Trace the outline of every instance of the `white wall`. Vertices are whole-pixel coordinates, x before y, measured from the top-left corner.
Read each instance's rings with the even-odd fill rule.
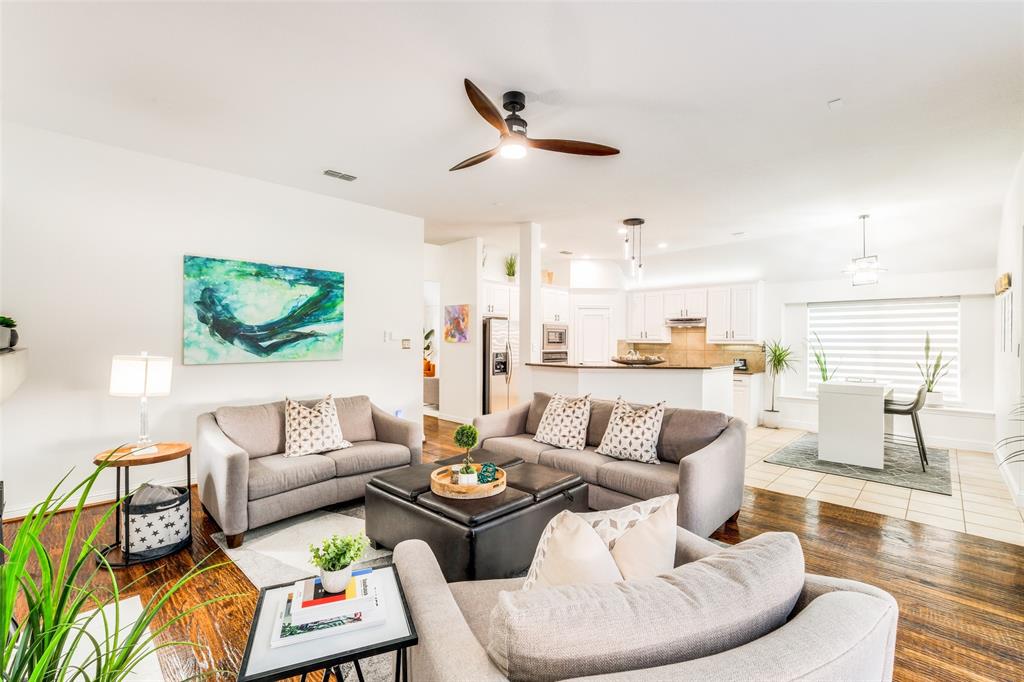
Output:
[[[2,307],[16,319],[32,360],[28,381],[3,407],[2,450],[9,516],[22,512],[73,466],[78,478],[91,469],[92,454],[137,435],[137,401],[106,395],[111,355],[144,351],[174,357],[173,391],[170,397],[151,400],[151,431],[157,440],[193,440],[196,414],[219,406],[323,395],[365,393],[385,409],[419,420],[421,412],[421,358],[416,340],[421,336],[423,305],[423,223],[421,219],[35,129],[5,123],[3,157]],[[182,255],[196,254],[343,271],[346,275],[345,344],[343,361],[182,366]],[[133,472],[132,481],[183,479],[184,462],[172,462]],[[112,473],[98,486],[96,498],[112,497]],[[412,339],[412,350],[401,350],[400,338]],[[396,341],[384,343],[388,331]]]
[[[625,284],[621,267],[618,261],[582,259],[573,259],[570,265],[569,285],[571,289],[600,289],[621,290]]]
[[[1021,345],[1021,315],[1024,311],[1024,278],[1022,234],[1024,230],[1024,155],[1018,164],[1003,206],[997,253],[995,274],[1010,272],[1012,282],[1010,291],[1001,296],[1013,296],[1013,327],[1010,348],[1003,350],[998,334],[993,333],[994,364],[995,368],[994,395],[996,415],[996,438],[1002,438],[1021,434],[1021,423],[1010,420],[1010,411],[1022,398]],[[1016,496],[1018,504],[1024,506],[1024,463],[1019,462],[1000,467],[1009,486]],[[996,454],[1005,456],[1005,451]]]
[[[454,421],[468,422],[481,412],[482,391],[481,322],[482,289],[480,285],[482,270],[482,242],[478,237],[442,245],[442,265],[441,296],[442,306],[469,304],[471,316],[469,343],[449,343],[440,338],[443,367],[439,374],[440,396],[439,414],[442,418]]]

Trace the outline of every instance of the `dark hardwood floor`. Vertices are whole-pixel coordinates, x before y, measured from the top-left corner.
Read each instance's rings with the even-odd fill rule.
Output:
[[[748,488],[739,520],[714,536],[732,544],[768,531],[792,531],[800,537],[809,572],[861,580],[890,591],[901,605],[895,676],[897,680],[1024,680],[1024,548],[1017,546],[831,504]],[[162,651],[161,662],[167,680],[181,680],[217,670],[224,671],[217,679],[232,680],[242,657],[257,592],[237,567],[228,563],[204,575],[173,600],[167,612],[176,613],[214,595],[236,593],[241,596],[212,606],[165,633],[164,641],[191,640],[203,646],[198,650],[182,647]],[[194,514],[194,545],[188,550],[153,564],[116,571],[120,585],[139,580],[133,590],[145,599],[164,582],[174,579],[203,560],[213,563],[228,561],[210,537],[218,529],[199,511]],[[426,418],[425,459],[435,459],[460,453],[450,442],[455,424]],[[56,550],[63,542],[68,520],[59,515],[46,545]],[[86,512],[90,521],[100,517],[101,507],[93,507]],[[9,538],[19,523],[4,523],[4,536]]]

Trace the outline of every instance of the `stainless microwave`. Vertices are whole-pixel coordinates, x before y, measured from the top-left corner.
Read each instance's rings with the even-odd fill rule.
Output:
[[[545,324],[543,327],[543,351],[568,351],[568,327],[564,325],[555,325]]]

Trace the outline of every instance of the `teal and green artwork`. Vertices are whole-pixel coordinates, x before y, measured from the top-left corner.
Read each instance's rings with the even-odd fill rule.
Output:
[[[196,256],[184,256],[184,345],[183,360],[185,365],[284,361],[341,360],[344,337],[344,273],[338,272]]]

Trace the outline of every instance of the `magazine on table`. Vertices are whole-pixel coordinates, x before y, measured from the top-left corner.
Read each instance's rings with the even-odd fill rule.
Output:
[[[371,584],[371,571],[367,569],[354,573],[346,589],[339,593],[329,593],[324,590],[318,577],[297,581],[293,592],[291,608],[292,623],[296,625],[310,623],[335,617],[346,616],[358,611],[369,610],[376,606],[379,598]]]
[[[301,608],[302,593],[295,588],[289,593],[276,618],[272,632],[271,643],[272,648],[303,642],[384,624],[386,614],[376,582],[380,578],[365,573],[357,581],[357,596],[312,607]],[[321,616],[314,620],[306,620],[311,610]],[[316,610],[334,606],[335,610],[327,614]],[[298,613],[307,612],[296,620],[296,605]]]

